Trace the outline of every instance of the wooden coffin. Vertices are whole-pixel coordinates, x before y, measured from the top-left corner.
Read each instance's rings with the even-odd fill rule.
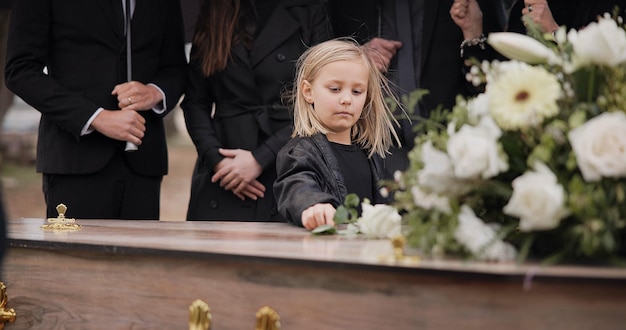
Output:
[[[262,306],[269,306],[277,312],[283,329],[558,329],[626,329],[626,269],[570,266],[540,267],[535,265],[491,264],[458,261],[395,259],[390,241],[334,236],[313,236],[304,229],[277,223],[127,221],[101,220],[79,221],[83,229],[73,232],[42,231],[43,219],[21,219],[8,222],[9,248],[3,267],[3,279],[8,295],[8,307],[16,311],[15,323],[5,323],[7,329],[188,329],[189,305],[198,298],[210,306],[212,329],[255,329],[255,314]]]

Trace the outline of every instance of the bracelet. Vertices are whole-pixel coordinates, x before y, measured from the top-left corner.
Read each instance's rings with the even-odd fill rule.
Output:
[[[481,34],[480,37],[471,39],[466,39],[461,42],[460,47],[460,57],[463,58],[464,54],[464,50],[466,47],[477,46],[477,45],[483,50],[485,50],[485,43],[488,39],[483,35],[485,34]]]

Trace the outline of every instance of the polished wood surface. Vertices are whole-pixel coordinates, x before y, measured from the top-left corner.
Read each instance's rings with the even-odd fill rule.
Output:
[[[284,329],[557,329],[622,329],[626,323],[626,268],[566,266],[540,267],[536,265],[490,264],[449,260],[393,261],[390,241],[334,236],[312,236],[304,229],[278,223],[133,221],[95,220],[78,221],[83,228],[76,232],[49,232],[41,230],[44,219],[21,219],[8,222],[9,249],[3,272],[9,298],[8,307],[14,308],[18,316],[15,323],[7,325],[7,329],[186,329],[188,306],[196,299],[202,299],[210,306],[215,329],[254,329],[256,311],[267,304],[279,313]]]

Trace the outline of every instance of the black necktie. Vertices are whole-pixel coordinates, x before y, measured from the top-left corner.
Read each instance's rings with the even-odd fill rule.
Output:
[[[131,16],[132,18],[131,1],[129,0],[124,0],[125,8],[125,12],[124,10],[125,16],[125,29],[127,52],[127,81],[132,81],[132,74],[131,45]]]
[[[411,19],[411,13],[409,3],[407,0],[396,0],[396,18],[397,34],[398,40],[402,42],[403,46],[398,50],[397,57],[399,79],[399,83],[402,93],[409,93],[417,88],[415,80],[415,72]]]

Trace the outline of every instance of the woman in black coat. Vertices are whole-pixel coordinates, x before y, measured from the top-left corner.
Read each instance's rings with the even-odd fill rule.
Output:
[[[277,153],[289,138],[292,129],[290,111],[282,102],[282,93],[288,90],[295,71],[295,62],[306,48],[330,38],[331,32],[323,4],[316,0],[220,0],[202,2],[191,53],[189,86],[182,104],[188,131],[197,149],[198,157],[192,179],[191,196],[187,216],[187,220],[283,221],[277,210],[271,187],[276,177],[275,162]]]

